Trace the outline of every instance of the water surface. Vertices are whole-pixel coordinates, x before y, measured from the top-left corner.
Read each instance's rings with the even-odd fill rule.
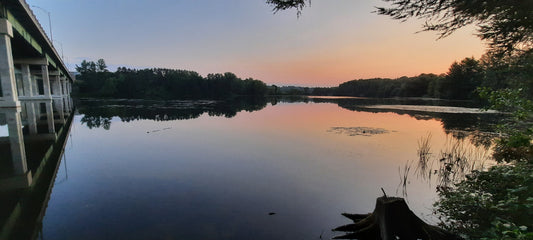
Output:
[[[307,99],[303,101],[256,100],[214,101],[146,101],[116,100],[112,101],[84,100],[77,104],[78,112],[75,116],[42,223],[39,235],[45,239],[309,239],[330,238],[335,235],[329,229],[349,223],[339,214],[343,212],[360,213],[371,212],[382,188],[390,195],[401,195],[407,191],[408,204],[419,217],[431,221],[431,204],[436,198],[435,185],[422,179],[410,178],[405,190],[400,186],[405,164],[418,159],[417,151],[420,139],[430,134],[434,156],[452,140],[462,139],[466,147],[474,147],[468,136],[487,131],[498,120],[495,114],[472,112],[423,112],[408,109],[368,108],[367,105],[388,105],[392,103],[360,99]]]

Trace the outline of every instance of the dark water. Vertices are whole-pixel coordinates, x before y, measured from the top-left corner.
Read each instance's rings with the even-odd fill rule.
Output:
[[[19,114],[29,169],[34,174],[50,146],[56,146],[50,159],[48,185],[45,176],[41,187],[10,186],[2,190],[2,236],[50,239],[321,239],[334,237],[330,229],[349,222],[339,214],[343,212],[362,213],[371,212],[382,188],[390,195],[406,196],[410,206],[417,215],[431,222],[431,204],[436,199],[435,184],[439,179],[416,178],[412,169],[410,180],[403,186],[401,180],[407,163],[418,159],[417,151],[420,140],[430,135],[433,156],[438,157],[440,150],[458,142],[475,156],[480,165],[487,157],[485,133],[499,120],[499,115],[474,111],[465,103],[413,100],[332,99],[240,99],[229,101],[185,101],[83,100],[76,103],[76,114],[70,114],[67,107],[54,104],[53,115],[46,117],[46,109],[39,105],[38,132],[30,131],[28,110],[23,108],[21,113],[0,113],[0,135],[12,139],[14,135],[8,116]],[[13,141],[5,140],[2,144],[3,180],[14,175]],[[398,109],[397,105],[445,105],[469,107],[436,112],[434,108]],[[17,204],[30,206],[31,211],[24,211],[16,218]],[[50,131],[49,119],[54,119],[55,128]],[[38,135],[43,135],[44,140],[31,142]],[[386,107],[369,108],[372,104]]]

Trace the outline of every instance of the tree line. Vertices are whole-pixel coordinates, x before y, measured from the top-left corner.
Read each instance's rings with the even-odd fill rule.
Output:
[[[76,68],[79,73],[76,86],[80,96],[147,99],[223,99],[236,96],[295,95],[347,96],[380,98],[403,97],[424,97],[445,99],[468,100],[479,99],[480,89],[504,89],[513,86],[520,86],[525,97],[529,98],[533,97],[533,82],[530,77],[530,69],[533,64],[533,54],[529,51],[518,55],[504,58],[487,53],[479,59],[467,58],[451,64],[447,73],[441,74],[424,73],[413,77],[357,79],[345,82],[336,87],[318,87],[314,88],[287,86],[279,87],[275,85],[267,86],[264,82],[250,78],[244,80],[229,72],[225,73],[208,74],[206,78],[194,71],[159,68],[143,69],[132,69],[120,66],[115,73],[108,71],[103,58],[95,62],[85,60]]]
[[[529,51],[516,56],[511,57],[505,60],[502,60],[490,54],[486,54],[479,60],[472,58],[466,58],[459,62],[455,62],[450,66],[449,71],[445,74],[438,75],[432,74],[423,74],[413,77],[403,77],[396,79],[374,79],[359,81],[352,81],[341,84],[335,93],[342,95],[358,96],[381,97],[427,97],[447,99],[479,99],[482,89],[489,89],[496,90],[519,86],[523,89],[523,97],[528,98],[532,98],[533,83],[531,76],[531,66],[533,66],[533,52]]]
[[[529,51],[503,60],[489,53],[478,59],[471,57],[451,64],[447,73],[441,74],[424,73],[413,77],[384,78],[357,79],[342,83],[335,87],[318,87],[314,88],[300,87],[281,87],[279,91],[280,95],[305,95],[328,96],[347,96],[381,98],[408,97],[422,97],[459,100],[478,100],[483,89],[497,90],[520,86],[525,98],[533,98],[533,82],[531,78],[531,66],[533,66],[533,53]]]
[[[76,90],[80,96],[103,97],[122,98],[145,99],[223,99],[236,96],[265,96],[269,90],[266,84],[259,80],[248,78],[244,80],[229,72],[225,73],[208,74],[206,78],[193,71],[161,68],[137,69],[132,69],[124,67],[119,67],[116,72],[110,72],[107,68],[103,59],[100,59],[96,62],[83,60],[79,66],[77,64],[76,69],[79,74],[77,77]]]
[[[453,63],[446,74],[422,74],[412,77],[402,77],[394,79],[386,78],[363,79],[350,81],[340,84],[338,88],[333,92],[337,95],[343,95],[365,97],[378,97],[382,98],[393,97],[426,97],[446,99],[474,99],[478,98],[477,88],[487,86],[502,88],[487,76],[490,66],[482,61],[471,58],[466,58],[461,61]]]

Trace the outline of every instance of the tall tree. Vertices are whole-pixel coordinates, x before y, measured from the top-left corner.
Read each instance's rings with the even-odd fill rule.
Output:
[[[77,64],[75,68],[77,72],[80,72],[78,73],[82,74],[86,73],[90,71],[90,63],[88,61],[84,60],[80,63],[79,67]]]
[[[480,86],[483,80],[483,69],[480,64],[476,59],[472,58],[466,58],[459,62],[454,62],[450,67],[448,72],[446,76],[441,83],[440,90],[443,98],[456,99],[470,99],[475,97],[475,92],[476,88]]]
[[[98,59],[96,63],[97,67],[97,71],[100,72],[105,72],[109,71],[107,69],[107,65],[105,63],[104,59]]]

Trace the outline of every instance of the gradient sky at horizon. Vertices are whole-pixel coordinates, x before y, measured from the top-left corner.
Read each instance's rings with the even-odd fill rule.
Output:
[[[156,67],[191,70],[201,74],[231,72],[242,78],[250,77],[264,81],[268,84],[308,86],[336,86],[340,83],[359,78],[413,76],[423,73],[445,73],[451,64],[466,57],[480,57],[487,47],[474,34],[474,28],[463,28],[447,38],[437,40],[438,34],[431,32],[415,33],[421,29],[422,21],[411,20],[402,22],[372,13],[376,6],[386,6],[381,0],[362,1],[352,0],[338,0],[334,1],[316,0],[297,18],[294,10],[272,14],[272,7],[266,4],[264,0],[142,0],[135,1],[127,0],[27,0],[31,7],[45,31],[49,32],[48,15],[43,9],[50,12],[54,43],[59,53],[63,55],[68,67],[72,69],[83,60],[96,60],[102,57],[113,72],[119,65],[134,68],[149,68]]]

